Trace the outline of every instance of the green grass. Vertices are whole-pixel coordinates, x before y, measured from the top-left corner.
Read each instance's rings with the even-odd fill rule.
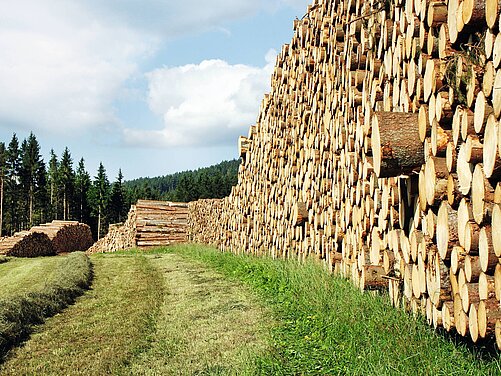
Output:
[[[266,336],[269,313],[257,301],[257,297],[241,284],[229,280],[213,270],[205,268],[202,264],[174,254],[144,255],[113,254],[93,256],[95,276],[92,290],[78,299],[77,303],[60,314],[48,320],[24,346],[13,351],[0,370],[1,375],[30,375],[39,374],[62,375],[238,375],[253,375],[253,360],[266,350]]]
[[[32,289],[28,289],[26,282],[29,278],[25,276],[19,279],[12,279],[20,283],[21,288],[18,294],[5,295],[0,301],[0,360],[7,352],[11,348],[29,336],[35,326],[43,323],[46,318],[54,315],[73,302],[90,284],[92,277],[92,272],[89,259],[84,253],[78,252],[63,258],[54,258],[57,266],[53,270],[49,268],[48,273],[51,277],[45,281],[42,289],[39,284],[35,283]],[[9,261],[6,265],[15,265],[16,261]],[[50,260],[47,265],[52,265]],[[33,265],[29,261],[27,265]],[[26,268],[20,268],[24,272]],[[26,269],[33,270],[31,267]]]
[[[466,345],[457,343],[435,332],[420,319],[414,319],[404,312],[392,308],[387,297],[362,293],[349,282],[340,278],[330,276],[318,265],[312,262],[302,266],[295,262],[276,261],[266,258],[258,258],[247,256],[236,256],[200,246],[179,246],[162,252],[175,252],[200,261],[233,279],[244,282],[257,291],[272,308],[278,324],[272,331],[271,351],[258,359],[256,374],[273,375],[484,375],[501,374],[501,364],[498,355],[484,357],[468,349]]]
[[[150,256],[150,260],[163,274],[167,292],[157,322],[157,328],[151,347],[135,359],[120,373],[136,375],[254,375],[254,360],[258,355],[266,352],[266,335],[269,331],[270,315],[257,300],[256,296],[241,284],[230,281],[219,273],[196,262],[174,254]]]
[[[9,262],[2,263],[0,258],[0,298],[6,298],[15,295],[32,291],[41,291],[49,281],[53,280],[60,265],[65,262],[65,257],[41,257],[39,258],[4,258],[4,260],[9,260]]]
[[[222,253],[209,247],[189,245],[155,250],[148,253],[135,252],[93,256],[95,279],[92,290],[78,300],[76,304],[52,318],[21,348],[14,350],[0,371],[2,375],[46,374],[187,375],[431,375],[496,375],[501,373],[499,356],[496,352],[489,356],[479,350],[472,350],[465,344],[444,336],[431,329],[422,319],[416,319],[390,306],[388,297],[362,293],[346,280],[328,275],[321,266],[313,262],[302,265],[298,263]]]
[[[132,257],[99,255],[92,257],[95,275],[92,289],[78,299],[76,303],[60,314],[49,319],[23,346],[12,351],[7,360],[0,368],[0,375],[27,375],[46,374],[75,375],[79,374],[96,375],[110,374],[123,367],[135,356],[149,347],[155,328],[155,321],[162,301],[163,285],[160,273],[145,257],[139,256]]]

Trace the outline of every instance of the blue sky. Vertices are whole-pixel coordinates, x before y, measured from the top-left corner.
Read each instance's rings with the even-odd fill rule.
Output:
[[[157,176],[188,169],[194,169],[237,157],[237,136],[245,135],[257,116],[261,99],[268,90],[277,51],[292,38],[292,21],[305,13],[309,0],[163,0],[18,0],[14,2],[0,0],[0,139],[7,144],[15,131],[21,140],[33,131],[40,142],[46,161],[52,147],[58,156],[67,145],[76,163],[81,157],[85,158],[87,170],[94,175],[101,160],[112,181],[121,167],[126,179],[144,176]]]

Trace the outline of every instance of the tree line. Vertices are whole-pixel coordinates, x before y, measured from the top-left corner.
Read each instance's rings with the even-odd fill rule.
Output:
[[[126,182],[120,168],[113,184],[109,180],[104,166],[101,162],[93,178],[86,169],[85,162],[82,157],[76,165],[67,146],[59,157],[52,149],[48,163],[42,159],[40,143],[32,132],[22,143],[14,133],[9,143],[0,142],[0,235],[11,236],[16,232],[28,229],[36,225],[54,220],[75,220],[89,225],[96,239],[102,237],[107,231],[109,224],[122,222],[126,219],[130,206],[140,199],[164,200],[187,202],[203,198],[221,198],[230,194],[232,186],[236,185],[239,160],[225,161],[217,165],[192,171],[186,171],[154,178],[140,178]]]
[[[67,146],[59,158],[52,149],[47,165],[40,154],[40,144],[33,133],[20,142],[15,132],[8,145],[0,141],[0,235],[8,236],[36,225],[54,220],[74,220],[89,224],[96,239],[107,231],[107,224],[124,221],[130,205],[123,183],[123,176],[120,169],[114,182],[110,183],[104,166],[101,162],[94,177],[87,172],[83,157],[74,167],[74,161]]]
[[[224,161],[216,165],[195,170],[185,171],[163,176],[151,178],[141,178],[125,182],[125,186],[127,190],[132,198],[140,198],[165,200],[179,202],[188,202],[200,199],[213,198],[222,198],[228,196],[231,192],[232,187],[236,185],[238,180],[238,169],[240,164],[239,160],[234,159],[229,161]]]

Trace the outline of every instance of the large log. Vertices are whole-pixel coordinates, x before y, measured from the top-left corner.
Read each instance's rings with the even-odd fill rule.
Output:
[[[387,177],[396,176],[409,173],[418,169],[424,162],[424,149],[419,137],[419,119],[417,114],[382,112],[377,112],[373,115],[372,122],[372,136],[371,140],[374,165],[374,171],[378,177]]]

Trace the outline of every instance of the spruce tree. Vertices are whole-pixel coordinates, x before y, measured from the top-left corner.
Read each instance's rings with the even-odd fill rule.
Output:
[[[68,148],[66,147],[61,157],[58,170],[58,180],[63,209],[63,220],[68,220],[71,218],[70,211],[72,204],[75,182],[75,175],[73,169],[73,161],[70,153]]]
[[[110,184],[106,174],[106,171],[102,163],[100,163],[97,174],[94,180],[91,191],[91,195],[93,215],[97,217],[97,240],[105,233],[104,229],[106,221],[106,211],[108,207],[109,202],[110,190]]]
[[[45,170],[45,166],[40,153],[40,146],[36,138],[33,133],[30,133],[29,137],[23,141],[21,149],[21,155],[20,178],[23,207],[23,219],[27,222],[24,227],[33,227],[35,206],[38,206],[35,201],[38,196],[39,191],[45,189],[45,179],[42,175]]]
[[[110,223],[118,223],[123,221],[125,216],[127,212],[126,201],[125,193],[123,185],[123,174],[120,168],[118,174],[116,181],[112,185],[110,201]]]
[[[10,235],[19,230],[19,203],[20,199],[19,192],[19,183],[20,157],[19,142],[16,134],[14,133],[7,150],[6,171],[6,191],[8,210],[8,214],[5,225],[7,232]]]
[[[4,215],[3,213],[4,203],[4,185],[6,174],[6,169],[7,151],[4,142],[0,142],[0,237],[3,233],[3,219]]]
[[[47,176],[48,180],[48,192],[51,212],[50,215],[51,219],[58,219],[58,191],[58,176],[59,164],[57,156],[52,148],[51,150]]]
[[[77,219],[82,223],[90,223],[90,214],[89,193],[91,186],[91,179],[89,174],[86,170],[84,160],[85,159],[81,158],[78,165],[75,178],[75,191],[76,207]]]

